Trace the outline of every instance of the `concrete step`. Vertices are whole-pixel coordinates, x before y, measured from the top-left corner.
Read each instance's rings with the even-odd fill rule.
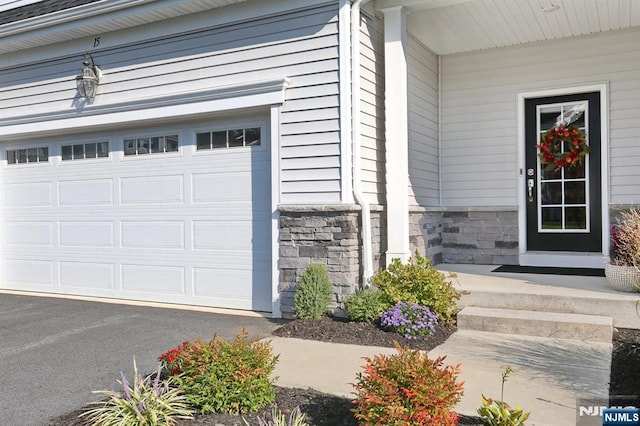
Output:
[[[613,322],[611,317],[607,316],[537,311],[513,309],[505,309],[471,306],[467,306],[460,311],[457,316],[458,329],[493,332],[498,333],[579,340],[589,342],[611,343],[613,328]]]
[[[470,289],[468,294],[464,295],[458,303],[459,308],[472,307],[477,307],[546,312],[558,312],[572,314],[592,315],[609,317],[613,318],[613,326],[621,328],[640,328],[640,295],[624,293],[616,294],[602,293],[561,289],[565,291],[548,291],[550,287],[538,286],[534,292],[528,291],[520,291],[508,288],[492,289]]]
[[[460,309],[470,306],[491,308],[606,316],[612,318],[614,327],[640,329],[640,294],[615,291],[604,277],[592,277],[536,274],[494,273],[495,265],[448,265],[437,265],[440,270],[453,272],[457,275],[452,281],[457,288],[467,292],[457,304]]]

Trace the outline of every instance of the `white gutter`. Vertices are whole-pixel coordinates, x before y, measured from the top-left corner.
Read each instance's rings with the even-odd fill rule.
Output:
[[[360,80],[360,29],[361,7],[370,0],[356,0],[352,3],[351,14],[351,51],[352,113],[353,169],[353,190],[356,201],[361,207],[362,222],[361,226],[362,238],[362,249],[363,273],[362,280],[363,286],[368,287],[373,273],[371,223],[371,216],[370,205],[362,191],[361,162],[361,108],[360,91],[361,87]]]
[[[438,188],[439,206],[443,206],[442,175],[442,107],[442,55],[438,55],[437,58],[438,74],[437,78],[438,90]]]

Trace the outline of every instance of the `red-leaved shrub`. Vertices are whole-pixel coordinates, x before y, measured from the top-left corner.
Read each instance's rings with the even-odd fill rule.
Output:
[[[278,359],[277,355],[273,356],[270,342],[249,339],[247,333],[243,331],[230,341],[216,335],[211,341],[207,342],[197,339],[193,343],[185,342],[161,355],[160,360],[165,370],[184,393],[187,402],[201,413],[225,412],[235,414],[255,411],[273,402],[276,394],[274,384],[276,379],[272,374]]]
[[[364,372],[357,375],[356,394],[354,414],[361,425],[437,425],[445,426],[458,424],[458,415],[453,409],[460,399],[463,392],[463,382],[456,381],[461,366],[444,366],[444,357],[429,359],[426,353],[401,347],[396,343],[398,354],[388,355],[376,355],[373,359],[365,358],[367,364],[363,366]]]

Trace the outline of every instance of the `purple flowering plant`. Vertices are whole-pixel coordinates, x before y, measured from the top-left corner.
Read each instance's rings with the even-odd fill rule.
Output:
[[[404,302],[399,302],[383,313],[380,318],[380,324],[384,329],[398,333],[409,339],[422,335],[432,335],[435,331],[435,327],[438,323],[438,318],[428,307],[414,303]]]

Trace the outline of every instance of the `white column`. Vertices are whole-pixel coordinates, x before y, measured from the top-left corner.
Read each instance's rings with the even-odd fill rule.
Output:
[[[404,7],[400,6],[381,10],[384,14],[385,58],[385,110],[386,118],[385,123],[386,131],[385,136],[386,176],[387,242],[386,262],[388,266],[393,258],[399,258],[405,263],[410,256],[409,242],[408,175],[408,80],[406,30],[406,12]]]

